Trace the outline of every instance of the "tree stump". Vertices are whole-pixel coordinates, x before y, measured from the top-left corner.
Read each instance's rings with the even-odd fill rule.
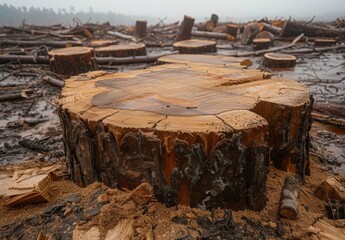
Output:
[[[215,41],[201,40],[194,39],[190,40],[186,40],[177,42],[173,44],[174,48],[178,49],[179,53],[184,54],[195,54],[206,53],[215,52],[217,51],[216,47],[216,43]]]
[[[293,176],[290,175],[286,177],[283,188],[282,187],[281,196],[279,210],[279,215],[282,217],[289,219],[295,219],[298,217],[299,197],[300,186],[301,184],[298,178],[297,176],[297,178]]]
[[[116,40],[92,40],[86,45],[89,47],[97,48],[98,47],[106,47],[112,45],[118,44],[118,41]]]
[[[226,27],[226,33],[228,33],[230,35],[235,37],[236,38],[238,30],[238,25],[236,24],[227,24]]]
[[[150,183],[154,188],[157,198],[168,204],[180,204],[210,208],[219,206],[224,208],[260,210],[264,207],[266,200],[266,183],[270,148],[279,149],[279,155],[272,156],[273,161],[286,161],[287,167],[303,174],[308,157],[308,133],[311,103],[308,89],[299,83],[291,80],[279,79],[264,79],[265,74],[257,70],[230,69],[197,65],[166,64],[142,70],[120,73],[93,72],[67,79],[61,95],[59,113],[63,127],[67,164],[73,180],[79,185],[84,186],[98,180],[108,185],[131,189],[145,181]]]
[[[215,56],[211,55],[195,54],[172,54],[174,55],[170,55],[164,56],[162,57],[157,60],[157,64],[162,64],[171,63],[191,65],[191,64],[204,65],[210,65],[219,67],[234,68],[240,68],[238,69],[246,68],[252,64],[248,64],[248,59],[244,59],[235,57],[221,56],[219,55]]]
[[[135,26],[135,32],[137,37],[142,38],[146,36],[147,34],[147,21],[143,20],[137,20]]]
[[[271,39],[267,38],[255,38],[253,41],[253,49],[256,50],[268,49],[271,45],[272,44]]]
[[[193,28],[194,23],[195,19],[191,17],[185,15],[184,18],[184,19],[181,24],[177,38],[178,41],[181,41],[191,39],[192,28]]]
[[[97,70],[97,66],[96,62],[94,58],[94,52],[92,48],[86,47],[71,47],[49,51],[48,55],[49,55],[50,60],[49,64],[53,72],[67,76],[71,76],[90,71]]]
[[[296,62],[296,57],[292,55],[279,53],[267,53],[264,55],[264,59],[263,62],[266,67],[275,68],[287,68],[294,67]]]
[[[146,55],[146,48],[145,44],[130,44],[126,45],[113,45],[105,47],[95,48],[95,53],[97,57],[127,57],[138,56],[142,56]]]
[[[334,45],[336,44],[336,40],[333,38],[318,38],[314,40],[314,46],[317,47],[327,46]]]

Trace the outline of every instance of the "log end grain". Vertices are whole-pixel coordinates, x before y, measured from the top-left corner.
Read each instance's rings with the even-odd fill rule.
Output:
[[[264,56],[263,62],[264,66],[272,68],[290,68],[295,66],[296,62],[296,57],[292,55],[288,54],[276,53],[266,53]]]
[[[186,40],[177,42],[173,44],[174,48],[178,49],[178,51],[182,54],[198,54],[203,53],[216,52],[216,43],[215,41],[201,40],[191,39],[193,40]]]
[[[142,56],[146,55],[146,48],[145,44],[130,44],[126,45],[112,45],[105,47],[96,48],[95,51],[96,56],[101,57],[125,57]]]

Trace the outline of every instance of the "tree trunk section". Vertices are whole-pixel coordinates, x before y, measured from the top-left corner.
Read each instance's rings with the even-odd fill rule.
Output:
[[[136,35],[137,36],[140,38],[142,38],[146,36],[147,34],[147,21],[141,20],[137,20],[135,25],[135,29]]]
[[[241,43],[242,45],[246,45],[250,44],[255,37],[258,32],[259,34],[260,29],[258,25],[259,24],[253,23],[245,26],[244,29],[241,39]]]
[[[212,32],[215,27],[214,22],[210,20],[204,23],[202,23],[197,26],[197,30],[199,31],[203,31]]]
[[[286,121],[286,115],[297,115],[284,127],[291,128],[301,125],[304,117],[302,110],[311,104],[309,98],[310,94],[307,88],[295,81],[280,79],[265,79],[266,75],[257,70],[247,70],[204,65],[165,64],[142,70],[120,73],[93,72],[66,80],[61,96],[59,113],[63,127],[67,164],[73,180],[79,185],[84,186],[96,181],[101,181],[108,185],[123,188],[133,189],[143,182],[148,182],[153,186],[157,198],[170,206],[178,203],[194,207],[203,206],[210,209],[217,207],[260,210],[266,205],[266,183],[270,148],[275,148],[274,144],[279,144],[279,139],[271,140],[267,138],[275,135],[269,131],[277,131],[276,135],[281,135],[281,122]],[[277,121],[266,121],[261,115],[277,116]],[[297,164],[304,160],[298,156],[292,163]],[[286,141],[296,142],[293,136]],[[284,152],[290,158],[291,152]],[[285,109],[281,113],[276,109]],[[287,157],[282,154],[279,158]]]
[[[217,51],[216,46],[216,42],[212,41],[200,40],[193,39],[191,40],[186,40],[177,42],[173,44],[174,48],[175,48],[182,54],[195,54],[206,53],[215,52]]]
[[[126,45],[113,45],[106,47],[97,48],[95,49],[95,53],[97,57],[127,57],[142,56],[146,55],[146,48],[145,44],[130,44]]]
[[[236,38],[238,30],[238,25],[234,24],[229,24],[227,25],[226,26],[226,33],[227,33],[232,36]]]
[[[184,19],[181,24],[179,32],[177,38],[178,41],[181,41],[191,39],[192,28],[193,28],[194,23],[195,19],[191,17],[187,16],[184,16]]]
[[[256,50],[268,49],[272,44],[271,40],[268,38],[255,38],[253,41],[253,49]]]
[[[48,53],[50,60],[50,66],[53,72],[64,75],[69,76],[77,75],[83,73],[90,71],[97,70],[97,64],[94,58],[94,52],[92,48],[84,47],[71,47],[69,48],[65,48],[61,49],[53,50]]]
[[[211,21],[213,22],[214,26],[216,26],[218,22],[219,18],[217,14],[212,14],[210,20]]]
[[[287,68],[294,67],[296,62],[296,57],[292,55],[279,53],[266,53],[264,56],[264,64],[266,67],[275,68]]]
[[[299,199],[300,183],[299,179],[295,177],[290,175],[290,176],[286,177],[284,185],[282,189],[282,190],[279,209],[279,215],[282,217],[289,219],[297,219],[298,215]]]

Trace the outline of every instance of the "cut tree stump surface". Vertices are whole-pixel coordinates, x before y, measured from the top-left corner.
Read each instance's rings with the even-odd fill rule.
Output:
[[[116,40],[91,40],[87,45],[90,47],[106,47],[112,45],[118,44],[118,41]]]
[[[195,54],[172,54],[174,55],[169,55],[159,58],[157,61],[158,64],[172,63],[179,64],[184,64],[188,65],[193,64],[203,65],[207,64],[210,65],[214,65],[218,67],[241,68],[245,68],[251,65],[252,64],[250,60],[248,59],[239,58],[223,56],[218,55],[216,56],[211,55]]]
[[[193,39],[189,40],[186,40],[177,42],[173,44],[174,47],[178,49],[178,51],[182,54],[194,54],[210,52],[216,52],[216,42],[214,41],[202,40]]]
[[[268,75],[257,70],[232,69],[195,65],[166,64],[147,69],[121,73],[92,72],[67,79],[61,95],[59,113],[63,126],[68,166],[75,182],[80,185],[87,185],[95,181],[101,181],[109,185],[133,189],[145,180],[154,187],[157,198],[169,204],[182,204],[210,208],[218,206],[236,209],[262,209],[266,201],[266,183],[270,147],[275,155],[271,156],[276,166],[304,175],[308,161],[307,151],[309,146],[310,109],[311,105],[310,94],[307,88],[295,81],[283,79],[265,79]]]
[[[145,44],[129,44],[127,45],[112,45],[105,47],[96,48],[95,51],[96,56],[101,57],[125,57],[138,56],[142,56],[146,55],[146,48]]]
[[[264,64],[266,67],[275,68],[285,68],[294,67],[296,62],[296,57],[292,55],[288,54],[278,53],[266,53],[264,56]]]

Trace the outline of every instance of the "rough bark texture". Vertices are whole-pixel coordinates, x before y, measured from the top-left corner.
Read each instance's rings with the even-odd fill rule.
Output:
[[[142,56],[146,55],[146,48],[145,44],[129,44],[127,45],[113,45],[105,47],[95,48],[95,53],[97,57],[125,57]]]
[[[264,59],[263,62],[266,67],[275,68],[287,68],[294,67],[296,63],[296,57],[292,55],[279,53],[267,53],[264,55]]]
[[[176,42],[173,46],[182,54],[197,54],[204,53],[215,52],[217,51],[216,46],[216,42],[212,41],[198,40],[193,40],[187,40]]]
[[[191,34],[195,19],[191,17],[187,16],[184,16],[184,19],[181,24],[179,32],[177,38],[178,41],[187,40],[191,38]]]
[[[137,20],[135,26],[136,36],[139,36],[137,37],[142,38],[146,36],[147,34],[147,21],[141,20]]]
[[[226,27],[226,32],[230,35],[236,37],[237,35],[238,29],[238,25],[234,24],[228,24]]]
[[[259,34],[260,29],[257,23],[252,23],[245,26],[244,29],[241,39],[241,43],[242,45],[246,45],[250,44],[255,37],[258,32]]]
[[[279,215],[282,217],[289,219],[296,219],[298,216],[299,199],[300,181],[298,177],[290,176],[286,177],[284,185],[282,189],[280,204],[279,211]]]
[[[97,64],[94,58],[94,53],[92,48],[84,47],[72,47],[68,48],[61,49],[49,51],[50,65],[52,70],[56,73],[68,76],[71,76],[90,71],[97,70]]]
[[[69,79],[62,92],[60,115],[64,131],[64,139],[68,166],[74,181],[79,185],[87,185],[94,181],[101,181],[111,186],[133,189],[145,180],[153,186],[157,197],[167,204],[180,204],[210,208],[218,206],[235,209],[262,209],[266,201],[266,184],[270,147],[275,148],[281,144],[294,142],[295,138],[280,140],[280,134],[288,135],[275,127],[281,125],[291,129],[304,124],[303,117],[311,118],[304,110],[311,106],[308,90],[302,85],[294,81],[281,79],[265,79],[266,75],[259,71],[228,68],[211,67],[204,65],[196,65],[166,64],[143,70],[121,73],[92,72]],[[294,164],[299,166],[307,156],[300,155],[293,158]],[[260,116],[266,115],[279,117],[278,123]],[[304,146],[308,145],[306,137],[298,135],[306,142],[299,142]],[[295,116],[286,123],[285,114]],[[282,158],[290,157],[291,153],[286,151]],[[278,139],[267,139],[272,136]],[[277,109],[285,109],[281,113]],[[302,131],[298,134],[308,134]],[[272,131],[279,131],[273,135]]]

